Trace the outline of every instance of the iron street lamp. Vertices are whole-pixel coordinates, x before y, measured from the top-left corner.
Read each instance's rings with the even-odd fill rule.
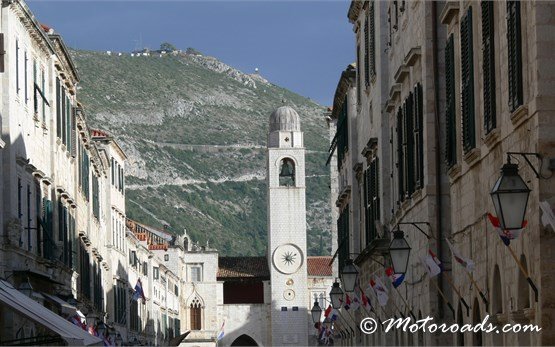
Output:
[[[408,266],[409,257],[411,249],[408,243],[404,237],[403,231],[398,228],[393,233],[393,239],[390,244],[389,248],[389,252],[392,264],[393,269],[395,274],[402,274],[406,273]]]
[[[358,278],[358,271],[355,266],[352,259],[347,259],[343,268],[341,272],[341,279],[345,292],[353,292]]]
[[[510,157],[507,163],[502,166],[501,175],[495,184],[490,194],[492,198],[497,217],[499,218],[500,225],[502,230],[514,230],[522,228],[529,196],[531,190],[529,189],[524,181],[518,173],[518,165],[510,163]]]
[[[333,285],[331,290],[330,293],[330,297],[333,309],[339,309],[341,306],[341,301],[343,296],[343,292],[339,285],[340,284],[336,281]]]
[[[315,301],[314,305],[311,310],[312,319],[314,323],[318,323],[320,322],[322,310],[320,306],[319,305],[318,301]]]

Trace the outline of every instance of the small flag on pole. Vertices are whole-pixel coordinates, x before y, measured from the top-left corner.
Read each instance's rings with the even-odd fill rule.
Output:
[[[403,282],[405,275],[406,274],[395,274],[393,269],[394,268],[390,267],[385,270],[386,271],[386,275],[391,279],[392,284],[394,287],[395,288],[399,287],[402,282]]]
[[[370,284],[376,295],[380,306],[385,306],[387,303],[389,297],[388,296],[387,290],[384,285],[382,281],[376,276],[375,276],[370,280]]]
[[[146,302],[146,298],[142,287],[142,283],[140,279],[141,278],[139,278],[134,289],[135,291],[132,298],[133,300],[137,301],[140,299],[142,299],[144,305]]]
[[[327,309],[324,312],[324,317],[326,317],[327,318],[330,314],[332,310],[332,306],[330,304]]]
[[[351,303],[350,297],[346,292],[345,296],[346,294],[346,300],[344,306],[345,309],[348,310],[350,309]]]
[[[488,218],[503,242],[506,246],[510,246],[510,241],[518,238],[524,229],[527,225],[527,221],[525,220],[522,225],[522,228],[517,230],[502,230],[501,227],[500,222],[498,218],[489,213],[488,214]]]
[[[464,267],[465,267],[466,271],[471,272],[474,270],[475,266],[474,262],[471,259],[463,257],[458,250],[454,248],[454,247],[448,239],[445,239],[446,242],[451,251],[452,254],[455,260]]]
[[[430,279],[436,276],[441,273],[441,266],[440,268],[441,263],[430,249],[427,256],[423,257],[421,257],[421,260],[428,273]]]
[[[225,319],[224,322],[223,322],[219,332],[217,338],[218,341],[222,339],[223,339],[223,338],[225,334],[224,328],[225,326]]]

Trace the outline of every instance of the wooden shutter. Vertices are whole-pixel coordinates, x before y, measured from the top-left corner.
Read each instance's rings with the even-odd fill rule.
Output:
[[[371,213],[372,190],[371,186],[372,182],[372,177],[370,168],[367,168],[364,175],[365,189],[365,196],[364,205],[365,217],[366,223],[365,228],[366,244],[368,245],[373,239],[372,235],[372,231],[373,217]]]
[[[66,94],[65,89],[61,86],[60,85],[61,93],[60,97],[61,99],[61,130],[60,128],[62,143],[65,144],[67,140],[66,135]]]
[[[465,16],[461,22],[461,68],[462,90],[462,136],[463,150],[466,153],[475,147],[475,125],[474,102],[474,89],[473,66],[473,41],[472,18],[472,7],[469,7]]]
[[[370,62],[369,63],[370,76],[372,77],[376,75],[375,60],[376,58],[375,51],[375,6],[374,1],[371,1],[369,8],[369,13],[368,18],[370,22],[369,27],[369,47],[370,45],[369,53],[370,57],[369,58]]]
[[[415,160],[415,188],[419,189],[423,187],[423,165],[424,167],[423,156],[424,151],[423,144],[423,102],[422,87],[419,82],[414,88],[414,138]]]
[[[405,144],[405,159],[406,163],[405,172],[406,189],[409,197],[414,192],[415,172],[414,127],[414,118],[413,95],[411,91],[404,104],[404,130],[403,132]]]
[[[456,123],[455,119],[456,115],[455,80],[454,40],[454,36],[452,33],[446,43],[445,52],[445,62],[446,94],[446,107],[445,111],[446,135],[445,158],[446,162],[449,167],[453,166],[457,162],[456,147]]]
[[[511,112],[517,109],[523,102],[522,69],[521,35],[520,1],[507,1],[507,33],[508,49],[509,101],[509,107]]]
[[[62,115],[61,90],[61,86],[60,81],[58,77],[56,77],[56,133],[58,138],[62,138]]]
[[[398,191],[399,197],[398,195],[399,202],[403,201],[405,196],[404,173],[403,136],[403,125],[402,108],[399,108],[397,114],[397,124],[396,128],[397,132],[397,163],[398,185]]]
[[[4,34],[2,33],[0,33],[0,73],[6,72],[5,71],[5,53],[6,53],[4,48],[5,46],[4,38]]]
[[[496,127],[496,114],[495,71],[494,29],[494,1],[481,1],[482,17],[482,22],[483,68],[482,72],[483,78],[484,128],[486,134],[488,133]]]
[[[369,19],[367,16],[364,26],[364,58],[365,80],[365,86],[368,87],[370,83],[370,76],[369,55]]]
[[[71,134],[70,139],[71,145],[70,152],[72,157],[75,158],[76,156],[76,145],[77,141],[76,134],[77,134],[76,129],[76,108],[72,106],[71,111],[72,109],[71,120],[71,129],[70,127]]]
[[[356,60],[357,58],[356,75],[357,95],[357,105],[360,105],[361,101],[361,68],[360,49],[360,45],[357,45]]]

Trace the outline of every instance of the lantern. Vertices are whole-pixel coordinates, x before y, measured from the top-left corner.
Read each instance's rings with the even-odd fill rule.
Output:
[[[500,224],[502,230],[512,230],[521,229],[524,221],[530,190],[527,186],[524,181],[518,173],[518,165],[509,162],[504,165],[501,170],[501,175],[495,184],[490,194],[492,198],[497,217],[499,218]]]

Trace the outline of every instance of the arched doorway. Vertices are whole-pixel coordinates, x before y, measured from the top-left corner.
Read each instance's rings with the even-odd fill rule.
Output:
[[[231,344],[231,346],[258,346],[258,345],[255,340],[251,337],[245,334],[243,334],[234,340]]]

